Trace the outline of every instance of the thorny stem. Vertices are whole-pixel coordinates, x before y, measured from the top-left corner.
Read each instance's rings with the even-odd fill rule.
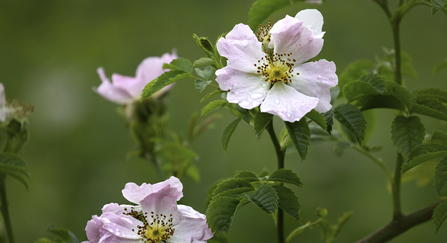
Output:
[[[6,189],[5,182],[6,176],[4,175],[0,175],[0,192],[1,208],[1,212],[3,216],[5,227],[7,232],[8,240],[9,238],[9,243],[14,243],[15,241],[14,240],[11,222],[9,214],[7,198],[6,193]]]
[[[278,163],[278,169],[280,169],[284,168],[285,149],[281,151],[281,146],[278,140],[274,130],[273,123],[273,118],[269,123],[266,128],[270,136],[276,152]],[[278,239],[278,243],[283,243],[285,242],[284,231],[284,213],[282,209],[278,208],[277,217],[277,225]]]

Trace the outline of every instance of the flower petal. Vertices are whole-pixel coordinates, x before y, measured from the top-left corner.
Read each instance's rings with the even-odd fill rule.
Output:
[[[292,53],[290,58],[296,60],[295,65],[300,64],[314,57],[321,51],[323,44],[323,39],[319,38],[313,38],[313,31],[304,26],[302,21],[287,15],[284,19],[279,20],[272,28],[270,31],[271,37],[271,41],[270,45],[274,47],[274,51],[279,54],[287,54]]]
[[[131,182],[126,184],[124,189],[122,191],[123,196],[129,201],[137,204],[146,197],[152,193],[156,193],[162,189],[166,187],[175,188],[171,191],[173,196],[178,200],[183,196],[182,190],[183,186],[179,179],[173,176],[166,180],[152,185],[144,183],[140,186],[136,184]]]
[[[180,221],[175,226],[175,234],[166,242],[179,243],[191,243],[204,243],[213,236],[213,234],[206,223],[206,216],[198,212],[191,207],[183,205],[178,205],[178,209]]]
[[[98,242],[101,237],[99,230],[101,226],[102,228],[103,223],[99,218],[97,215],[93,215],[91,220],[88,221],[85,229],[87,237],[88,238],[90,242]]]
[[[292,73],[300,73],[292,78],[292,82],[288,84],[290,86],[294,88],[299,92],[309,96],[314,97],[319,99],[319,103],[315,108],[316,111],[321,112],[325,112],[331,109],[331,106],[330,102],[331,98],[330,92],[330,88],[336,86],[338,82],[338,78],[335,72],[336,68],[335,64],[323,59],[316,62],[305,63],[301,65],[294,68]]]
[[[318,99],[316,98],[307,96],[298,92],[298,91],[282,82],[277,82],[269,91],[265,99],[260,108],[261,112],[266,112],[271,114],[278,115],[282,120],[290,122],[294,122],[299,120],[307,113],[316,107],[318,103]]]
[[[111,239],[106,242],[122,243],[129,242],[138,242],[141,237],[136,233],[138,230],[137,225],[144,225],[143,222],[139,221],[134,218],[130,216],[124,215],[118,215],[111,213],[107,213],[100,216],[100,220],[104,223],[101,228],[105,231],[109,232],[113,235],[109,237]]]
[[[237,24],[226,36],[225,38],[220,38],[217,43],[217,49],[220,54],[228,59],[227,66],[245,72],[252,73],[256,73],[257,69],[254,65],[266,55],[262,50],[262,44],[258,40],[254,33],[247,25],[241,24]]]
[[[118,74],[112,74],[112,78],[111,76],[113,86],[124,90],[131,95],[134,99],[138,99],[141,95],[142,91],[144,87],[142,89],[141,85],[135,77],[131,77]]]
[[[216,80],[222,90],[230,90],[227,94],[227,98],[228,102],[233,103],[237,103],[243,108],[247,109],[251,109],[260,105],[264,99],[271,85],[271,83],[264,80],[262,75],[258,74],[254,74],[242,72],[238,70],[233,69],[228,66],[224,68],[216,71]]]
[[[160,215],[162,214],[173,219],[172,223],[175,225],[178,221],[177,201],[176,197],[171,196],[175,192],[175,188],[165,187],[160,190],[154,193],[150,194],[142,200],[140,202],[143,212],[148,213],[149,216],[152,213]]]
[[[321,38],[323,37],[325,32],[322,31],[322,27],[324,22],[322,14],[317,10],[315,9],[306,9],[296,13],[298,14],[294,17],[299,20],[303,22],[303,26],[304,26],[312,30],[315,39],[316,38]]]
[[[93,88],[94,92],[95,91],[105,98],[111,101],[119,104],[123,104],[128,103],[133,101],[134,99],[127,91],[119,87],[115,87],[106,76],[103,68],[101,67],[97,69],[97,71],[102,81],[102,84],[97,88]]]
[[[0,85],[0,107],[3,106],[7,105],[6,104],[6,101],[5,90],[4,86],[1,82]]]

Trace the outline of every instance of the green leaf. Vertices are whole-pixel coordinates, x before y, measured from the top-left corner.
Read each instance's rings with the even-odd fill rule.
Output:
[[[314,110],[312,110],[306,114],[306,117],[310,118],[312,120],[322,128],[322,129],[327,130],[327,125],[325,117],[322,113],[320,113],[313,109]]]
[[[191,62],[187,59],[181,57],[171,61],[170,64],[165,63],[164,65],[163,63],[163,69],[168,69],[181,71],[191,74],[193,68]]]
[[[387,91],[386,84],[386,80],[376,74],[372,72],[373,73],[370,73],[361,77],[360,76],[360,81],[366,82],[367,83],[374,87],[374,88],[378,93],[382,94]]]
[[[262,23],[268,16],[274,12],[291,4],[289,0],[256,0],[252,5],[249,11],[249,19],[248,23],[251,29],[254,30],[258,27],[258,25]]]
[[[346,150],[347,149],[353,147],[353,144],[345,141],[342,141],[335,143],[332,148],[332,152],[335,153],[333,154],[340,158],[341,157],[343,156]]]
[[[433,132],[430,142],[434,143],[446,146],[447,148],[447,133],[437,130]]]
[[[447,218],[447,201],[445,201],[437,206],[434,210],[433,215],[433,222],[436,226],[436,234],[439,230],[439,229],[442,224]]]
[[[346,212],[339,218],[337,224],[335,226],[335,235],[333,236],[337,236],[340,232],[342,228],[347,222],[351,217],[353,213],[351,210],[350,212],[346,213]]]
[[[340,88],[340,92],[339,96],[343,96],[343,89],[346,84],[352,81],[357,80],[362,76],[367,74],[368,72],[367,70],[373,68],[375,64],[371,61],[366,59],[360,59],[348,65],[339,76],[339,80],[338,85]]]
[[[219,197],[211,201],[208,207],[206,213],[207,223],[210,228],[213,232],[229,232],[233,219],[235,213],[237,208],[240,201],[237,199],[229,197]]]
[[[287,213],[297,220],[300,220],[299,212],[300,210],[300,205],[298,199],[295,194],[292,190],[286,187],[282,186],[274,186],[278,196],[278,206]]]
[[[364,116],[366,123],[366,129],[364,139],[366,145],[368,142],[375,133],[376,125],[376,110],[366,110],[368,111],[363,111],[362,113]]]
[[[278,170],[272,173],[267,180],[268,181],[273,181],[287,183],[296,185],[300,187],[303,187],[303,184],[298,176],[293,170],[287,169],[278,169]]]
[[[298,227],[289,234],[286,240],[287,243],[291,241],[295,236],[297,236],[303,232],[304,230],[312,225],[310,221],[305,224]]]
[[[350,132],[355,136],[359,144],[363,141],[365,133],[366,127],[366,122],[363,115],[361,111],[354,106],[350,104],[341,104],[333,110],[335,117],[340,123],[342,125]]]
[[[214,59],[206,57],[203,57],[195,61],[194,62],[193,66],[195,67],[198,66],[212,65],[216,65],[217,63]]]
[[[250,171],[240,171],[242,172],[238,172],[234,177],[235,178],[242,179],[246,181],[251,182],[259,181],[259,179],[257,175]]]
[[[400,100],[395,97],[387,95],[371,95],[373,96],[362,97],[361,99],[357,100],[356,104],[357,106],[361,106],[361,111],[364,111],[372,109],[383,108],[395,109],[399,110],[404,111],[406,110],[405,106]]]
[[[219,89],[218,90],[214,90],[214,91],[206,95],[202,98],[200,102],[202,102],[210,97],[214,95],[223,93],[225,91],[223,91]]]
[[[262,134],[262,133],[273,118],[273,115],[268,113],[267,113],[260,112],[256,114],[254,118],[254,128],[257,138],[260,138]]]
[[[396,83],[392,82],[387,82],[383,83],[385,84],[387,91],[382,94],[392,96],[396,98],[402,102],[407,108],[407,109],[411,111],[413,107],[414,103],[413,98],[409,92],[408,91],[408,90]]]
[[[195,70],[198,76],[206,80],[209,80],[210,78],[214,73],[215,69],[211,66],[207,66],[202,70],[198,68],[193,69]]]
[[[246,194],[246,197],[253,203],[267,213],[270,214],[274,213],[277,210],[278,206],[278,198],[276,190],[270,185],[266,184],[264,184],[259,188],[257,189],[253,195],[254,196],[250,196]]]
[[[431,0],[432,2],[432,11],[431,16],[432,16],[437,13],[440,9],[442,9],[445,4],[446,4],[446,0]]]
[[[182,79],[189,78],[190,74],[182,71],[176,70],[172,70],[167,72],[166,72],[161,75],[157,78],[148,83],[143,90],[141,98],[142,101],[154,94],[156,92],[170,84],[171,84]]]
[[[212,81],[199,80],[195,80],[194,82],[195,86],[199,93],[202,93],[203,91]]]
[[[416,98],[421,98],[419,99],[428,98],[434,98],[439,100],[445,103],[446,101],[447,103],[447,92],[437,88],[428,88],[424,89],[418,90],[413,93]]]
[[[417,104],[419,104],[430,108],[440,112],[441,113],[445,115],[447,115],[447,106],[443,105],[443,103],[439,100],[435,98],[430,97],[422,98],[418,97],[416,100]]]
[[[228,103],[226,100],[215,100],[213,101],[212,101],[208,104],[202,109],[201,114],[203,116],[213,111],[223,107],[229,104]]]
[[[326,121],[327,127],[327,131],[328,131],[330,135],[332,131],[333,119],[334,114],[332,109],[328,111],[323,114],[324,117]]]
[[[442,61],[436,65],[435,66],[432,71],[434,73],[440,72],[441,70],[446,69],[447,69],[447,60],[443,60],[445,61]]]
[[[237,126],[242,119],[243,118],[238,118],[232,122],[225,128],[223,133],[221,137],[221,145],[224,152],[226,152],[229,141],[231,137]]]
[[[33,243],[54,243],[52,241],[46,238],[41,238],[36,241]]]
[[[330,222],[325,219],[322,219],[318,225],[320,226],[320,231],[322,236],[326,241],[326,243],[329,243],[333,241],[335,237],[335,229],[333,225],[329,223]]]
[[[311,135],[308,123],[307,123],[306,119],[302,119],[299,121],[297,121],[293,123],[287,122],[285,122],[286,127],[291,140],[292,141],[302,160],[305,160],[308,152],[308,148],[310,144],[310,137]]]
[[[217,187],[223,180],[219,180],[215,182],[207,189],[206,194],[205,203],[205,207],[208,207],[214,196],[214,191]]]
[[[50,225],[46,230],[54,234],[59,237],[64,242],[80,243],[79,240],[77,240],[76,236],[70,231],[66,229],[62,228],[57,228],[53,225]]]
[[[447,157],[443,157],[438,164],[435,171],[434,182],[435,187],[438,197],[445,196],[447,196]]]
[[[191,117],[188,122],[187,133],[187,137],[189,141],[192,141],[194,139],[195,135],[195,129],[198,117],[198,112],[194,112],[191,116]]]
[[[441,120],[447,121],[447,115],[438,110],[434,109],[424,105],[416,104],[415,104],[413,108],[413,112]]]
[[[186,171],[186,174],[197,183],[200,181],[200,173],[198,167],[195,165],[189,165]]]
[[[5,174],[14,178],[21,182],[27,189],[28,187],[28,183],[27,179],[29,179],[30,175],[25,162],[18,156],[16,154],[10,153],[1,153],[0,156],[0,173]]]
[[[343,93],[344,97],[348,100],[348,104],[363,96],[374,95],[381,94],[370,84],[363,81],[357,80],[356,81],[352,81],[346,84],[343,89]]]
[[[422,143],[424,139],[425,135],[425,127],[422,123],[419,117],[415,116],[406,117],[402,116],[396,116],[393,122],[391,132],[393,144],[397,151],[401,153],[407,157],[409,157],[411,151]]]
[[[213,195],[218,196],[226,196],[235,195],[246,192],[253,191],[254,189],[252,185],[247,180],[241,179],[236,179],[232,178],[224,181],[217,185],[216,189],[213,191]]]
[[[400,172],[404,173],[414,167],[420,164],[430,160],[441,158],[447,155],[447,147],[438,144],[432,143],[428,143],[426,144],[422,144],[414,149],[410,154],[408,163],[407,163],[402,166],[402,171]]]

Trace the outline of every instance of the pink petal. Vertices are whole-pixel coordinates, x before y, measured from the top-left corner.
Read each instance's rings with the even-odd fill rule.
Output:
[[[122,104],[128,103],[133,101],[134,99],[131,94],[130,94],[125,90],[119,87],[117,87],[111,84],[110,80],[106,77],[104,70],[101,66],[97,71],[102,81],[102,83],[96,90],[94,87],[94,91],[95,91],[105,98],[115,103]]]
[[[0,107],[3,106],[7,105],[6,104],[6,101],[5,90],[4,86],[1,82],[0,85]]]
[[[142,200],[140,202],[143,212],[147,213],[147,217],[149,221],[152,213],[155,215],[160,215],[162,214],[168,218],[172,218],[173,219],[172,223],[175,225],[178,221],[177,199],[171,195],[175,189],[175,188],[168,187],[164,187],[164,188],[154,193],[150,194]]]
[[[316,98],[307,96],[298,92],[298,91],[282,82],[276,82],[273,86],[268,92],[266,97],[260,108],[261,112],[266,112],[271,114],[278,115],[282,120],[290,122],[294,122],[299,120],[307,113],[316,107],[318,103],[318,99]]]
[[[175,231],[174,235],[170,238],[168,242],[181,242],[190,243],[188,242],[197,243],[204,243],[213,236],[213,234],[206,223],[206,216],[198,212],[191,207],[183,205],[178,205],[178,209],[180,216],[180,221],[175,226]]]
[[[106,242],[120,243],[129,242],[135,242],[141,238],[136,232],[138,231],[137,225],[144,225],[143,222],[139,221],[134,218],[130,216],[111,214],[104,214],[100,217],[103,222],[102,229],[111,233],[110,239]]]
[[[138,82],[138,80],[134,77],[125,76],[118,74],[112,74],[112,78],[111,76],[113,86],[119,88],[120,88],[126,91],[135,99],[137,99],[141,96],[142,90],[141,86]]]
[[[336,68],[335,64],[323,59],[316,62],[305,63],[299,66],[295,67],[293,73],[299,73],[299,75],[295,75],[292,79],[292,82],[287,84],[294,88],[299,92],[309,96],[314,97],[319,99],[319,104],[314,108],[319,112],[325,112],[331,109],[330,101],[331,99],[330,88],[336,86],[338,82],[338,78],[335,72]]]
[[[227,94],[227,98],[228,102],[233,103],[237,103],[243,108],[247,109],[251,109],[260,105],[264,99],[271,85],[271,83],[264,80],[262,75],[258,74],[254,74],[242,72],[238,70],[233,69],[228,66],[224,68],[216,71],[216,80],[222,90],[230,90]]]
[[[139,204],[141,200],[142,200],[149,195],[153,193],[156,193],[166,187],[173,188],[171,196],[175,197],[178,201],[183,195],[182,190],[183,186],[179,179],[173,176],[170,177],[170,178],[162,182],[157,183],[152,185],[144,183],[140,186],[134,183],[127,183],[122,191],[124,197],[129,201],[134,203]]]
[[[237,24],[226,36],[225,38],[220,38],[217,43],[217,49],[220,54],[228,59],[227,66],[237,70],[249,73],[256,73],[257,69],[254,65],[266,55],[262,50],[262,45],[252,31],[247,25],[241,24]]]
[[[321,38],[323,37],[325,32],[322,31],[322,27],[324,22],[322,14],[317,10],[315,9],[306,9],[296,13],[298,14],[294,17],[299,20],[303,22],[303,26],[304,26],[312,30],[315,39],[316,38]]]
[[[279,54],[287,54],[292,53],[290,58],[296,60],[295,65],[300,64],[314,57],[321,51],[323,44],[323,39],[319,38],[314,38],[312,30],[305,27],[302,22],[295,18],[288,16],[284,17],[286,18],[280,20],[276,23],[274,25],[270,31],[271,35],[271,45],[273,45],[275,52]]]

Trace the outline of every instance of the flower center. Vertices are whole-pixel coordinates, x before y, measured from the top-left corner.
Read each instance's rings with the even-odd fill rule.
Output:
[[[265,81],[268,81],[274,84],[277,82],[282,82],[286,83],[292,82],[291,78],[295,76],[293,73],[293,68],[295,59],[290,59],[291,53],[287,54],[283,54],[273,53],[272,56],[266,54],[266,56],[258,60],[258,64],[253,65],[258,68],[257,73],[261,74],[265,77]],[[297,72],[296,75],[300,75]]]
[[[144,213],[140,211],[140,212],[136,211],[132,208],[130,212],[123,214],[129,215],[143,222],[143,225],[137,225],[138,230],[136,233],[141,236],[144,243],[155,243],[164,241],[168,239],[173,235],[175,230],[173,227],[172,220],[173,222],[172,214],[168,217],[167,215],[161,214],[156,214],[152,211],[149,216],[147,212]]]

